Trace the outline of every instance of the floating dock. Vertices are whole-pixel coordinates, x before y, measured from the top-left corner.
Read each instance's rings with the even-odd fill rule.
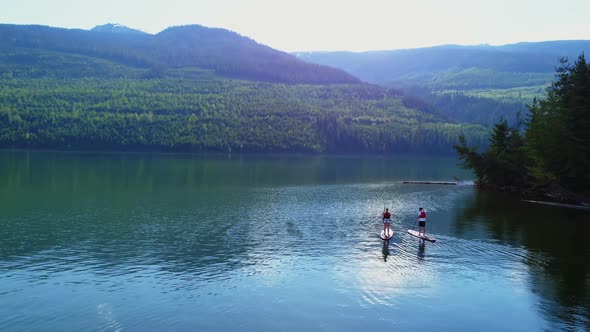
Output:
[[[402,183],[407,184],[423,184],[442,185],[458,185],[459,183],[460,182],[452,181],[402,181]]]

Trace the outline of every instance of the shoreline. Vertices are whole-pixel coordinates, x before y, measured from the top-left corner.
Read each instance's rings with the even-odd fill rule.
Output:
[[[480,189],[486,189],[494,191],[507,192],[518,194],[521,200],[529,203],[540,204],[558,207],[590,211],[590,197],[584,196],[584,195],[572,192],[554,183],[526,188],[519,188],[510,186],[506,187],[483,185],[476,184],[476,187]]]

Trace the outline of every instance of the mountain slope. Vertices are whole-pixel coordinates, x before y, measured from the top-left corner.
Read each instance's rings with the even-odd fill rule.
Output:
[[[168,68],[180,68],[193,67],[213,70],[220,75],[258,81],[317,84],[348,83],[360,83],[357,78],[340,70],[319,65],[306,63],[289,54],[272,49],[228,30],[208,28],[196,25],[170,28],[156,35],[140,33],[124,33],[114,32],[107,27],[92,31],[73,29],[65,29],[31,25],[31,26],[10,25],[2,24],[0,28],[0,52],[17,48],[22,49],[41,50],[88,56],[107,60],[132,67],[153,69],[154,75],[163,76]]]
[[[554,78],[554,71],[561,57],[566,56],[572,61],[582,52],[590,52],[590,41],[550,41],[534,43],[522,43],[500,46],[479,45],[475,46],[446,45],[426,48],[356,53],[348,52],[305,52],[296,54],[299,58],[310,62],[332,66],[345,70],[368,82],[403,90],[407,95],[425,100],[428,104],[425,108],[432,108],[458,122],[470,122],[490,126],[502,119],[514,122],[518,113],[525,117],[527,113],[527,105],[536,97],[543,97],[546,88]]]
[[[27,78],[0,78],[0,147],[23,147],[75,149],[142,150],[171,151],[283,151],[361,153],[398,153],[413,152],[450,154],[459,134],[466,134],[470,143],[485,145],[488,130],[479,126],[449,123],[439,116],[407,107],[396,93],[376,86],[360,84],[350,85],[292,85],[233,80],[216,77],[209,73],[183,70],[173,70],[171,77],[154,79],[106,78],[61,78],[55,77]]]
[[[554,42],[522,43],[500,46],[491,46],[487,45],[473,46],[444,45],[435,47],[386,51],[375,51],[358,53],[346,52],[306,52],[296,53],[297,57],[308,62],[332,66],[342,69],[368,82],[393,86],[406,86],[417,85],[428,86],[436,90],[452,89],[457,87],[457,78],[471,83],[461,85],[467,88],[506,88],[524,86],[542,85],[551,81],[559,57],[564,56],[574,59],[582,52],[590,52],[590,41],[552,41]],[[482,82],[482,76],[491,78]]]
[[[226,30],[193,26],[170,28],[156,35],[57,29],[37,26],[21,27],[3,26],[0,33],[0,147],[22,147],[76,149],[184,151],[290,151],[354,153],[398,153],[419,151],[423,153],[450,153],[460,134],[465,134],[472,144],[485,144],[488,130],[480,126],[452,122],[434,111],[411,106],[398,91],[358,82],[354,77],[351,84],[296,84],[300,82],[332,82],[352,77],[338,70],[303,63],[292,56],[261,45]],[[239,74],[249,79],[235,79]],[[284,80],[290,84],[275,82]]]

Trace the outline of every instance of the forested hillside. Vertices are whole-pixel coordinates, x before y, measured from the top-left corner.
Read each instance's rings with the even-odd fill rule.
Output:
[[[430,103],[432,107],[455,121],[464,122],[473,122],[489,126],[503,119],[514,121],[516,113],[526,111],[526,105],[531,104],[534,97],[543,97],[546,89],[554,78],[554,70],[561,57],[575,58],[582,52],[590,53],[590,41],[553,41],[549,42],[523,43],[500,46],[465,46],[449,45],[426,48],[356,53],[348,52],[308,52],[295,54],[301,59],[314,63],[332,66],[342,69],[368,82],[402,90],[408,95],[417,97]]]
[[[425,152],[448,153],[459,134],[464,133],[477,142],[485,143],[487,130],[478,126],[444,123],[439,116],[404,107],[400,97],[376,86],[361,85],[318,86],[273,84],[211,78],[209,73],[176,71],[174,77],[162,79],[132,79],[124,78],[102,79],[85,78],[73,79],[49,78],[0,80],[0,142],[1,146],[77,148],[130,149],[151,149],[171,151],[202,151],[207,150],[230,151],[378,152],[383,153],[420,151]]]
[[[269,82],[322,84],[335,83],[359,83],[357,78],[340,70],[319,65],[306,63],[289,54],[261,45],[250,39],[228,30],[209,28],[197,25],[174,27],[165,30],[155,35],[141,33],[117,32],[113,27],[103,26],[95,30],[65,29],[41,26],[0,25],[0,52],[11,56],[13,49],[30,49],[88,56],[138,68],[149,68],[154,76],[165,77],[168,69],[191,67],[210,69],[222,76]],[[21,64],[26,64],[26,57],[21,59]]]
[[[342,69],[368,82],[382,85],[402,87],[415,86],[427,86],[434,90],[460,89],[465,90],[487,88],[507,88],[547,84],[551,82],[558,59],[565,56],[574,59],[582,52],[590,52],[590,41],[557,41],[553,42],[523,43],[500,46],[469,46],[447,45],[434,47],[385,51],[374,51],[357,53],[349,52],[307,52],[295,53],[299,58],[309,62],[327,65]]]
[[[411,152],[450,153],[460,133],[485,146],[488,130],[480,126],[456,123],[427,108],[417,109],[396,90],[358,83],[357,79],[334,69],[303,63],[289,55],[271,49],[224,30],[202,31],[207,28],[190,26],[169,29],[155,36],[113,27],[105,27],[107,31],[95,32],[36,27],[3,26],[0,38],[3,42],[0,51],[0,146],[80,149],[183,151],[268,151],[400,153]],[[321,82],[333,82],[336,77],[348,84],[317,84]],[[243,50],[251,48],[250,53],[231,54],[236,47]],[[288,78],[312,82],[316,84],[296,84]],[[274,59],[260,59],[258,55],[267,54]],[[242,74],[220,76],[233,70]],[[268,77],[287,79],[285,84]],[[168,45],[161,49],[152,45]],[[236,79],[236,75],[250,78]],[[292,60],[281,61],[283,56]]]

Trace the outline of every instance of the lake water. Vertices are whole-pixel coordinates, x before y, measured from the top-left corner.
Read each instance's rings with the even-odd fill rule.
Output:
[[[0,331],[357,331],[361,330],[384,331],[525,331],[590,330],[590,213],[524,203],[506,194],[479,192],[470,186],[407,185],[401,180],[434,180],[471,179],[470,173],[459,168],[455,159],[407,157],[400,158],[303,156],[208,156],[163,154],[127,154],[0,151]],[[422,244],[405,231],[415,227],[417,209],[422,205],[428,212],[427,230],[439,241]],[[395,235],[387,247],[379,238],[383,207],[392,209]]]

